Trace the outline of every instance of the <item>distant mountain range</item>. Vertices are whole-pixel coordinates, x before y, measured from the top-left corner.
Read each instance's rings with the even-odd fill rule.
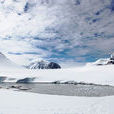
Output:
[[[25,67],[25,68],[30,69],[61,69],[61,67],[58,63],[46,61],[44,60],[36,60],[38,61],[31,62],[29,65],[23,67]],[[9,59],[3,54],[0,52],[0,68],[5,68],[3,67],[10,68],[23,68],[22,66],[20,66],[13,62]],[[86,64],[89,65],[110,65],[114,64],[114,53],[112,54],[111,54],[110,58],[106,58],[98,59],[97,61],[90,63]]]
[[[25,68],[32,69],[59,69],[62,67],[60,65],[54,62],[50,62],[43,60],[39,60],[41,61],[36,61],[29,64],[31,65],[25,66]],[[3,54],[0,52],[0,68],[5,68],[3,67],[12,68],[21,68],[21,66],[20,66],[15,63],[14,63]]]

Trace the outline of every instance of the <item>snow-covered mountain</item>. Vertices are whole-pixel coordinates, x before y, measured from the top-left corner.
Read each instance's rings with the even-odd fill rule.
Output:
[[[14,63],[3,54],[0,52],[0,68],[20,68],[22,67]]]
[[[54,62],[50,62],[43,60],[39,60],[35,61],[31,63],[29,64],[31,65],[26,66],[26,68],[31,69],[59,69],[62,67],[60,65]],[[3,54],[0,52],[0,68],[24,68],[20,66],[13,62],[9,59]]]
[[[32,69],[60,69],[62,67],[58,64],[53,62],[49,62],[44,60],[40,60],[38,61],[37,61],[30,63],[31,64],[27,66],[27,68]]]
[[[110,58],[103,58],[99,59],[96,61],[92,63],[86,64],[89,65],[114,65],[114,53],[112,54],[111,54]]]

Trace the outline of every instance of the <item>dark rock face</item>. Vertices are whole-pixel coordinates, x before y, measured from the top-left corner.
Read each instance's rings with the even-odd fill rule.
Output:
[[[60,69],[62,67],[58,64],[53,62],[51,62],[49,63],[47,68],[50,69]]]
[[[29,8],[29,3],[27,2],[24,8],[24,12],[27,12]]]
[[[114,53],[112,54],[111,55],[110,59],[107,64],[114,64]]]
[[[107,64],[107,65],[110,64],[114,64],[114,60],[110,60]]]

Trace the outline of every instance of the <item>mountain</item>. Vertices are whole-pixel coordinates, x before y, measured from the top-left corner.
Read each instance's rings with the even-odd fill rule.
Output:
[[[111,54],[110,58],[105,58],[99,59],[95,62],[91,63],[88,64],[91,65],[114,65],[114,53],[112,54]]]
[[[0,52],[0,68],[21,68],[21,66],[19,66],[11,61],[11,60],[7,58],[4,54]]]
[[[37,61],[30,63],[31,64],[27,66],[27,68],[32,69],[46,69],[48,65],[48,62],[43,60],[39,60],[41,61]]]
[[[26,67],[29,69],[60,69],[62,67],[60,65],[54,62],[50,62],[42,60],[38,61],[37,61],[30,63],[31,64]]]
[[[62,67],[60,65],[54,62],[50,62],[43,60],[41,60],[37,61],[39,60],[35,61],[31,63],[29,64],[31,65],[26,66],[26,68],[31,69],[59,69]],[[3,54],[0,52],[0,68],[24,68],[20,66],[15,63],[14,63]]]

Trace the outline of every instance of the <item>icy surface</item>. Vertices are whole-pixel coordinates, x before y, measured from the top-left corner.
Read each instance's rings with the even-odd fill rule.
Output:
[[[8,89],[6,88],[13,90],[15,89],[19,91],[23,91],[36,93],[41,94],[57,95],[68,96],[78,96],[82,97],[80,96],[87,97],[99,97],[110,96],[114,96],[114,86],[102,85],[93,84],[91,83],[92,84],[86,83],[81,83],[83,82],[72,84],[68,84],[66,81],[65,84],[57,84],[41,83],[1,83],[0,86],[1,88]]]
[[[6,90],[1,89],[0,92],[0,113],[3,114],[113,114],[114,110],[113,105],[114,107],[114,96],[110,97],[102,97],[98,98],[92,97],[71,97],[51,95],[46,95],[30,93],[26,92],[27,93],[22,92],[18,92],[14,91]]]

